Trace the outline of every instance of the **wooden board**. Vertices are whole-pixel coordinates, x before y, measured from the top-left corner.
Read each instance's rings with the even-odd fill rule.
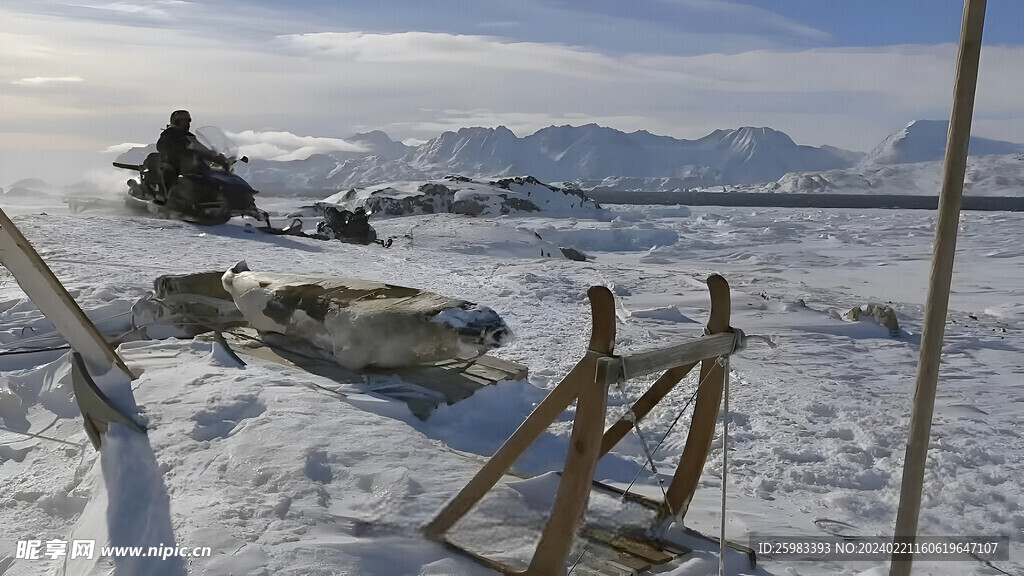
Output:
[[[588,525],[581,530],[576,550],[567,559],[573,575],[614,576],[630,576],[647,573],[653,566],[666,564],[688,554],[691,550],[665,545],[636,536],[631,535],[615,534],[607,529]],[[445,539],[445,544],[448,548],[465,555],[494,570],[507,574],[521,573],[521,568],[490,559]]]
[[[283,346],[284,342],[267,342],[252,328],[236,328],[222,333],[228,346],[237,353],[251,356],[293,367],[342,383],[361,383],[363,375],[395,375],[404,381],[437,393],[444,403],[453,404],[470,396],[480,388],[506,381],[514,381],[528,378],[528,368],[520,364],[485,355],[470,361],[450,359],[431,365],[382,370],[369,369],[358,373],[346,369],[330,359],[314,357],[290,350]],[[421,399],[404,399],[417,416],[426,419],[439,404]],[[199,337],[206,340],[212,340],[211,333]]]

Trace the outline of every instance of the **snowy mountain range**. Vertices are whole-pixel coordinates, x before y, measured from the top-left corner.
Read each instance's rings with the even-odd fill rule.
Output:
[[[814,188],[816,192],[829,187],[829,182],[854,182],[858,187],[871,188],[863,174],[890,174],[894,164],[934,162],[942,160],[948,121],[917,120],[889,136],[866,155],[830,146],[815,147],[798,145],[786,134],[775,129],[746,127],[730,130],[717,130],[697,140],[678,139],[642,131],[629,133],[593,124],[582,126],[549,126],[521,139],[503,125],[496,128],[473,127],[447,132],[415,147],[395,141],[382,131],[357,134],[344,140],[353,150],[314,154],[302,160],[279,161],[255,158],[248,165],[238,165],[238,173],[263,192],[320,193],[395,181],[431,180],[452,174],[481,178],[531,175],[544,182],[571,182],[582,188],[607,187],[620,189],[673,190],[729,185],[769,184],[767,190]],[[1024,154],[1024,145],[973,137],[970,152],[975,156]],[[140,161],[144,149],[135,149],[118,159],[125,162]],[[1009,185],[1015,186],[1018,178],[1011,175]],[[807,175],[831,174],[808,179]]]
[[[850,165],[849,151],[796,145],[788,135],[770,128],[744,128],[717,131],[697,140],[682,140],[641,131],[628,133],[592,124],[583,126],[552,126],[520,139],[506,127],[489,128],[475,127],[446,132],[416,147],[404,146],[378,131],[354,136],[345,141],[361,146],[366,153],[347,152],[312,155],[308,159],[286,162],[254,160],[241,175],[265,189],[345,188],[388,181],[438,178],[451,173],[474,177],[495,177],[529,174],[543,181],[572,181],[612,177],[673,178],[685,186],[772,181],[793,170],[830,170]]]

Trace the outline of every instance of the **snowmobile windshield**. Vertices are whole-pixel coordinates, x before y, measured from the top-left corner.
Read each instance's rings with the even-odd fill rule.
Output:
[[[219,128],[212,126],[208,126],[197,129],[195,133],[198,142],[216,153],[221,154],[228,158],[237,158],[238,154],[238,146]]]

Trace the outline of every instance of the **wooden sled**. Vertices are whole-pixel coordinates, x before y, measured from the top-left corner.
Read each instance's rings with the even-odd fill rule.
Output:
[[[730,326],[730,299],[728,282],[717,274],[707,278],[711,299],[711,312],[705,337],[671,347],[643,352],[624,357],[614,355],[615,321],[613,296],[608,289],[597,285],[588,291],[592,313],[592,333],[587,351],[579,362],[455,497],[424,527],[426,535],[492,569],[506,574],[559,575],[570,569],[569,556],[578,533],[585,542],[583,551],[596,560],[573,567],[573,574],[637,574],[654,565],[669,562],[689,552],[688,548],[652,538],[650,528],[674,519],[680,525],[691,502],[706,461],[722,399],[726,373],[718,359],[742,347],[742,333],[736,334]],[[646,529],[624,532],[599,526],[581,526],[588,500],[599,492],[592,492],[597,461],[607,453],[699,363],[701,384],[682,457],[663,502],[654,502],[636,494],[626,494],[627,499],[652,509],[651,524]],[[508,561],[473,551],[450,538],[451,531],[507,473],[512,465],[575,399],[577,404],[568,452],[555,499],[528,566],[524,570],[511,565]],[[604,431],[608,389],[611,384],[665,370],[664,374],[633,405],[629,413]],[[749,556],[752,566],[757,560],[749,548],[731,545]],[[715,541],[690,530],[690,534],[709,542]],[[598,483],[599,491],[617,490]]]

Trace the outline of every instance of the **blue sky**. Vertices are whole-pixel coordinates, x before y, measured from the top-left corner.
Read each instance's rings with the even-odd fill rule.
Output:
[[[799,21],[832,36],[835,45],[848,46],[883,46],[899,44],[932,44],[957,41],[961,24],[962,1],[950,0],[864,0],[857,2],[845,2],[833,0],[739,0],[742,4],[766,9],[781,16]],[[1011,0],[990,0],[986,6],[985,44],[1022,44],[1024,35],[1020,27],[1024,24],[1024,4]]]
[[[0,12],[0,186],[31,175],[68,180],[111,161],[97,152],[123,142],[152,142],[174,108],[189,108],[198,125],[215,124],[234,132],[251,131],[266,148],[288,153],[302,142],[327,149],[354,133],[380,128],[396,139],[417,142],[463,126],[507,126],[521,137],[547,125],[598,123],[627,131],[642,130],[683,138],[698,138],[715,129],[766,125],[786,132],[800,144],[833,145],[864,152],[912,120],[948,118],[962,3],[954,0],[404,0],[383,2],[316,0],[283,2],[266,0],[4,0]],[[974,132],[982,136],[1024,143],[1024,1],[989,0]]]

